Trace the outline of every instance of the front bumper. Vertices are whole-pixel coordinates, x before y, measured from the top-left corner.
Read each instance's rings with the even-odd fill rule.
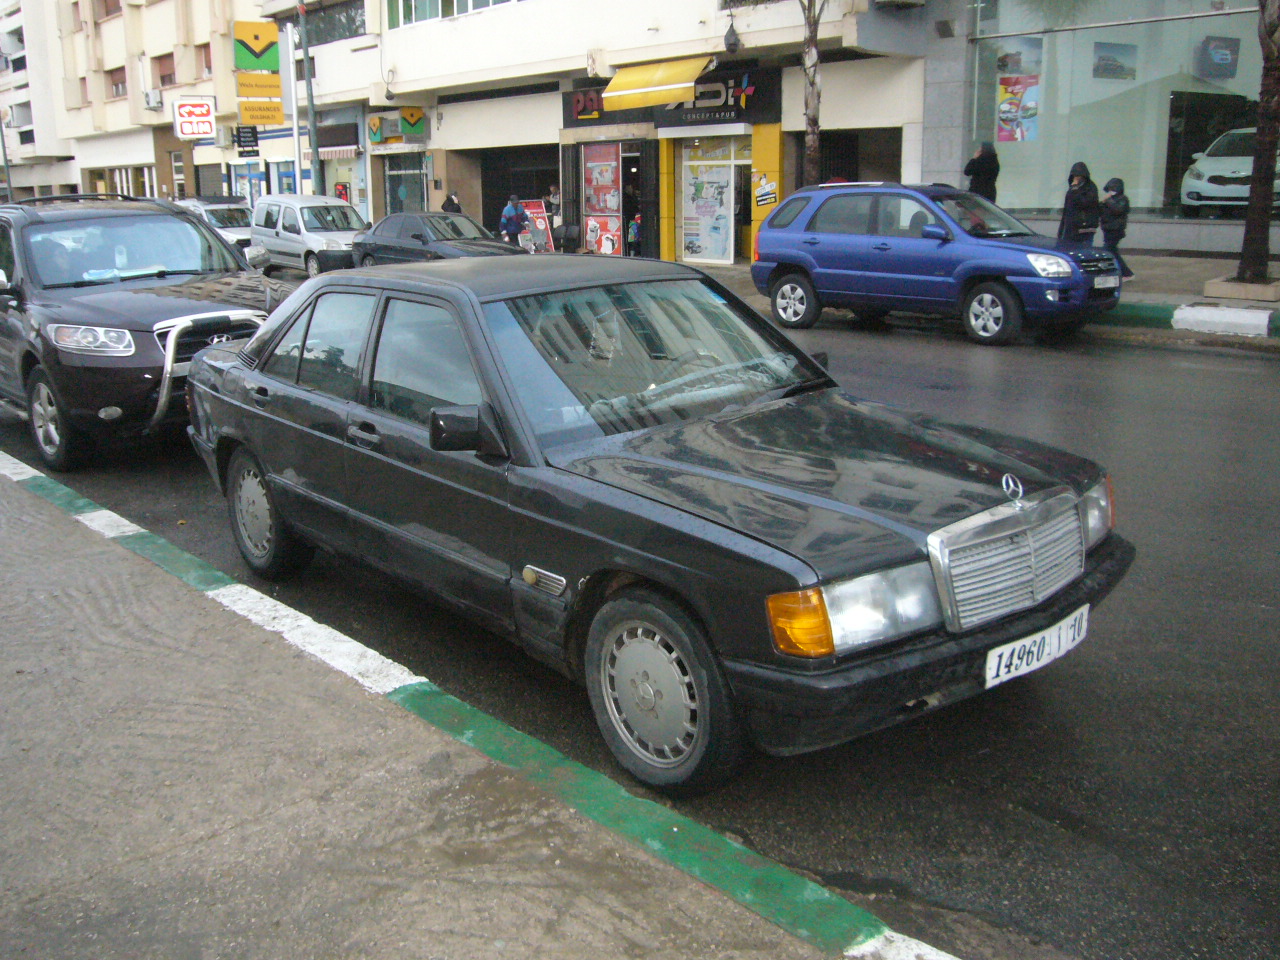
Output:
[[[1136,555],[1135,547],[1114,533],[1088,555],[1084,575],[1041,606],[959,636],[942,630],[908,639],[821,674],[809,674],[732,661],[723,664],[754,741],[765,752],[777,755],[797,754],[832,746],[884,727],[899,723],[985,691],[985,659],[989,649],[1032,635],[1057,623],[1083,604],[1098,605],[1124,575]]]
[[[347,269],[353,266],[353,257],[352,250],[348,248],[344,250],[320,250],[315,252],[321,271],[325,272],[342,269]]]
[[[1110,288],[1098,288],[1093,285],[1093,275],[1086,275],[1085,280],[1070,278],[1010,277],[1009,281],[1015,288],[1022,302],[1025,316],[1032,319],[1060,318],[1113,308],[1119,302],[1121,286]]]

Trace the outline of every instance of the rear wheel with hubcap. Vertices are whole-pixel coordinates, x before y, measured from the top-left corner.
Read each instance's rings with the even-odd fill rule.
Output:
[[[376,259],[371,255],[366,254],[361,261],[361,265],[365,267],[371,267],[376,265]]]
[[[1005,284],[997,282],[987,282],[976,285],[965,300],[962,310],[962,319],[968,336],[978,342],[988,344],[1006,344],[1017,338],[1022,326],[1022,309],[1016,294]]]
[[[812,327],[818,319],[822,309],[821,304],[809,278],[802,273],[793,273],[778,280],[771,289],[771,302],[774,318],[781,326],[792,329],[806,329]]]
[[[229,462],[226,486],[229,512],[233,534],[241,554],[253,572],[266,579],[283,579],[301,569],[312,557],[315,550],[292,533],[279,515],[261,465],[247,449],[239,447]]]
[[[53,470],[63,471],[73,469],[80,460],[90,440],[67,420],[65,407],[60,400],[44,367],[36,366],[28,376],[27,405],[29,429],[41,460]]]
[[[585,651],[585,673],[592,708],[605,741],[620,764],[644,784],[671,796],[685,796],[711,789],[732,776],[744,756],[744,740],[724,678],[701,628],[679,605],[651,589],[631,588],[616,595],[601,608],[592,622]]]

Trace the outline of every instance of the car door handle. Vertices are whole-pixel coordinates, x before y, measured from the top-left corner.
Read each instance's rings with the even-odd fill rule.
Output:
[[[256,386],[251,393],[251,398],[254,404],[260,407],[264,405],[269,398],[270,394],[267,388],[263,386]]]
[[[879,251],[888,251],[892,249],[891,245],[887,243],[881,243],[873,245],[872,249]]]
[[[362,448],[368,448],[378,445],[381,439],[377,430],[371,423],[350,424],[347,429],[347,438]]]
[[[816,238],[805,238],[800,242],[810,245],[816,245],[820,243],[820,239]]]

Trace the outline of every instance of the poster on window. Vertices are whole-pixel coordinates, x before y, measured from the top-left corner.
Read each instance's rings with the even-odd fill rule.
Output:
[[[1092,76],[1096,79],[1135,80],[1137,75],[1137,58],[1138,46],[1131,44],[1095,42],[1093,46],[1094,53],[1093,58]]]
[[[683,168],[682,197],[683,201],[682,218],[684,244],[683,259],[713,261],[731,263],[733,256],[733,194],[732,185],[733,167],[729,164],[696,164],[686,163]]]
[[[1033,141],[1037,139],[1038,125],[1038,106],[1040,98],[1040,75],[1024,75],[1020,76],[1003,76],[999,78],[997,89],[997,142]]]
[[[584,189],[583,194],[584,218],[583,245],[590,252],[608,255],[622,255],[621,182],[621,144],[615,143],[584,144],[582,148]]]
[[[549,216],[546,211],[544,200],[520,200],[529,218],[528,222],[518,238],[520,245],[531,253],[546,253],[555,252]]]

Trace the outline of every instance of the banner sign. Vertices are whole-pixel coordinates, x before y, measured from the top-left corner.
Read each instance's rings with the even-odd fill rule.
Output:
[[[213,97],[180,96],[173,100],[174,133],[177,138],[184,140],[193,140],[215,137],[215,101]]]
[[[603,111],[603,87],[567,92],[562,95],[563,127],[568,128],[607,124],[652,123],[658,127],[695,126],[734,123],[775,123],[781,121],[781,68],[752,68],[712,71],[697,80],[694,100],[682,103],[618,111]]]

